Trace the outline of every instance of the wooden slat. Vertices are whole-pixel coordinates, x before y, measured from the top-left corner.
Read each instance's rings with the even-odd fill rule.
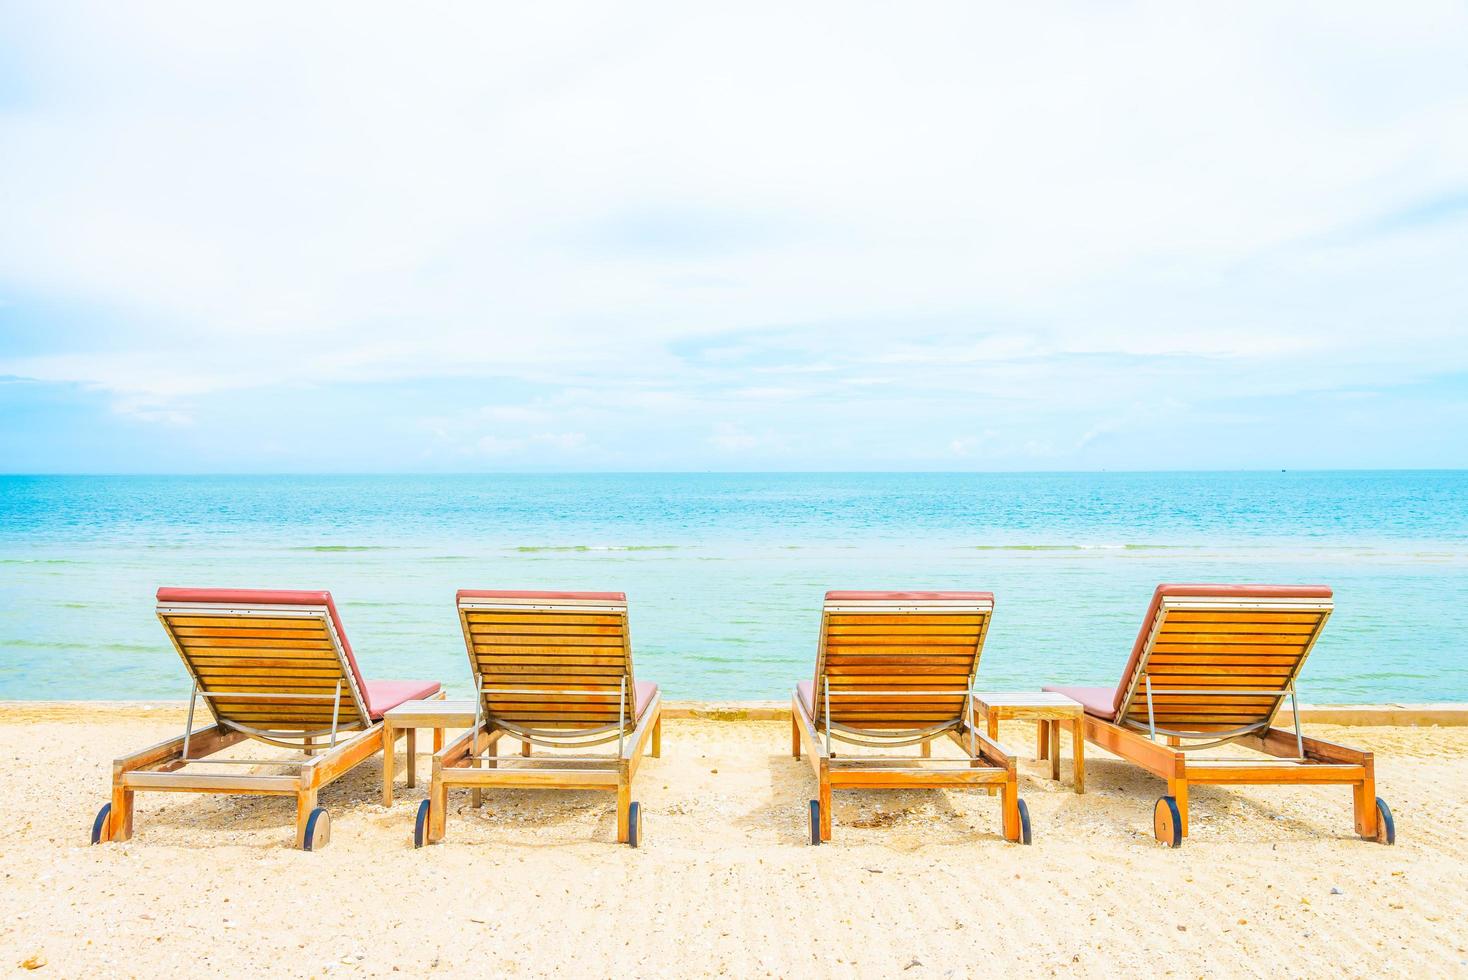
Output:
[[[1237,690],[1282,691],[1297,672],[1327,611],[1272,611],[1267,609],[1241,608],[1204,610],[1166,609],[1147,652],[1145,672],[1154,689]],[[1160,727],[1203,733],[1236,729],[1268,719],[1280,704],[1279,698],[1226,695],[1152,695],[1152,717]],[[1127,712],[1128,719],[1142,726],[1148,723],[1147,687],[1139,678]]]
[[[166,618],[173,627],[276,628],[285,629],[324,628],[322,618],[318,616],[289,617],[277,618],[259,616],[191,615],[170,615]]]
[[[481,694],[487,711],[499,719],[536,728],[584,728],[616,723],[624,681],[631,668],[627,645],[625,616],[617,613],[579,613],[562,610],[486,610],[462,609],[461,613],[471,660],[486,689]],[[575,691],[571,694],[492,694],[495,688],[522,691]],[[625,713],[630,720],[634,708],[629,690]]]

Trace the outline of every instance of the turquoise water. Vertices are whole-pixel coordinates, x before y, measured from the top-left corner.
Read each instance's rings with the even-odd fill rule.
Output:
[[[996,592],[996,614],[979,675],[985,689],[1032,688],[1045,681],[1114,684],[1155,583],[1166,581],[1325,583],[1335,588],[1338,608],[1306,668],[1300,691],[1306,701],[1468,700],[1468,670],[1461,651],[1468,632],[1468,471],[1106,474],[720,474],[276,477],[0,477],[0,698],[186,698],[186,677],[151,611],[157,585],[329,588],[368,676],[433,677],[466,692],[468,671],[452,595],[460,587],[598,589],[628,592],[639,675],[660,682],[669,698],[774,700],[811,669],[821,596],[829,588],[977,588]]]

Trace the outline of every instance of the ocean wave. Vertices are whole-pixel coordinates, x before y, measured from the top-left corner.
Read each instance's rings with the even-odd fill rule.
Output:
[[[1141,544],[1129,543],[1078,543],[1076,544],[1027,544],[981,545],[968,546],[971,550],[994,551],[1047,552],[1080,551],[1142,551],[1165,550],[1185,550],[1195,547],[1190,545]]]
[[[44,565],[77,565],[86,564],[86,562],[69,559],[27,559],[5,558],[0,560],[0,565],[8,565],[12,564],[21,565],[29,565],[33,564]]]
[[[367,552],[404,550],[399,547],[391,546],[325,545],[318,545],[314,546],[296,546],[285,549],[291,551],[322,552],[327,553],[350,552]]]
[[[67,641],[45,641],[25,639],[0,639],[0,649],[75,650],[125,652],[153,652],[159,649],[158,644],[136,643],[106,642],[101,643],[89,640]]]
[[[565,546],[517,546],[510,550],[521,553],[566,552],[626,552],[665,551],[678,550],[680,546],[674,545],[569,545]]]

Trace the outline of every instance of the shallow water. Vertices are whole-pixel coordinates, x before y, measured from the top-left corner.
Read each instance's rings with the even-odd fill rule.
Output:
[[[1324,583],[1336,589],[1337,609],[1305,669],[1300,690],[1306,701],[1468,700],[1468,669],[1459,651],[1468,629],[1468,472],[1438,471],[1124,474],[707,474],[289,477],[0,477],[0,698],[186,698],[187,679],[151,610],[158,585],[329,588],[369,676],[428,676],[466,692],[468,669],[452,601],[457,587],[597,589],[628,592],[639,676],[660,682],[669,698],[782,698],[812,664],[821,595],[828,588],[976,588],[996,592],[996,614],[980,667],[981,688],[1032,688],[1045,681],[1114,684],[1154,586],[1161,581]]]

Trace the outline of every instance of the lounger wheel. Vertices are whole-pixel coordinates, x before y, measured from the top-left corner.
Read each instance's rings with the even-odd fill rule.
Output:
[[[642,838],[642,814],[640,802],[633,801],[629,804],[628,813],[628,838],[627,842],[631,848],[638,848]]]
[[[91,834],[91,843],[95,845],[102,842],[104,833],[107,828],[111,810],[110,802],[101,807],[95,818]],[[1378,800],[1378,806],[1384,808],[1385,804]]]
[[[1159,842],[1174,848],[1181,846],[1182,840],[1182,823],[1181,814],[1175,798],[1169,795],[1164,795],[1157,800],[1154,809],[1154,835]]]
[[[821,822],[821,807],[818,799],[810,799],[808,808],[810,843],[818,846],[821,842],[820,826]]]
[[[1394,821],[1390,809],[1383,799],[1376,797],[1375,802],[1377,813],[1377,825],[1375,839],[1378,843],[1390,845],[1395,844],[1395,834]]]
[[[318,806],[312,810],[308,818],[303,836],[302,849],[306,851],[314,851],[325,847],[330,842],[331,818],[326,808]]]
[[[421,801],[416,813],[414,829],[414,849],[421,848],[428,843],[427,835],[428,831],[430,808],[430,800]]]
[[[1020,824],[1020,834],[1019,843],[1029,846],[1032,842],[1031,824],[1029,815],[1027,805],[1023,799],[1017,799],[1016,801]]]

